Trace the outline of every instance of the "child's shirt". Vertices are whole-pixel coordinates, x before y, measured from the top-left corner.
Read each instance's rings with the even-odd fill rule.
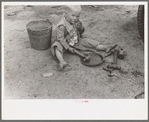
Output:
[[[56,40],[60,42],[64,47],[66,50],[70,47],[68,46],[74,46],[74,45],[79,43],[79,39],[81,34],[84,32],[84,28],[81,22],[79,20],[76,24],[76,26],[71,25],[70,23],[66,21],[65,17],[64,16],[57,26],[56,31]]]

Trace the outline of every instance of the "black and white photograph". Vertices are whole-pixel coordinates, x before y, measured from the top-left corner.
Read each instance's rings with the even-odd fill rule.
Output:
[[[41,2],[25,2],[21,3],[17,2],[12,4],[3,2],[3,5],[1,9],[3,18],[2,19],[3,25],[2,32],[3,66],[3,100],[68,100],[73,99],[76,103],[77,99],[81,103],[87,104],[92,100],[99,100],[104,101],[109,99],[116,100],[145,100],[145,95],[148,96],[145,75],[145,67],[148,68],[147,62],[145,61],[148,54],[147,50],[148,42],[146,38],[148,33],[145,27],[145,14],[145,9],[148,10],[146,2],[129,2],[126,4],[113,4],[111,1],[111,4],[90,3],[80,2],[80,4],[64,3],[60,4],[52,2],[53,4]]]

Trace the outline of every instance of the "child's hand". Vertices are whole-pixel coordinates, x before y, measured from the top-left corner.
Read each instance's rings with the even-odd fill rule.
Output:
[[[80,29],[82,27],[82,23],[79,21],[75,23],[75,27],[78,29]]]
[[[75,26],[78,31],[79,31],[80,35],[83,34],[83,33],[85,30],[82,24],[83,23],[79,21],[75,23]]]
[[[74,49],[70,47],[68,50],[72,53],[74,53]]]

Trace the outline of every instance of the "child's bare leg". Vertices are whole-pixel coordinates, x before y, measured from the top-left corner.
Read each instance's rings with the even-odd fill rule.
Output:
[[[55,50],[57,59],[59,60],[59,64],[61,68],[64,68],[67,64],[64,60],[64,59],[62,55],[58,49],[57,51],[57,47]]]
[[[104,51],[110,46],[105,45],[99,45],[95,48],[100,51]]]
[[[112,45],[99,45],[95,48],[100,51],[104,51],[108,53],[109,52],[117,46],[116,44]]]

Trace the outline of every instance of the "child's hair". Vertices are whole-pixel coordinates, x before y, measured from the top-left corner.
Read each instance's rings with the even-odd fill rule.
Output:
[[[82,10],[81,6],[79,5],[66,5],[65,11],[66,10],[64,13],[66,14],[73,11],[77,11],[81,12]]]
[[[70,12],[71,11],[77,11],[81,12],[82,10],[81,6],[79,5],[67,5],[67,6]]]
[[[70,12],[74,11],[78,11],[81,12],[82,10],[81,6],[79,5],[67,5],[66,4],[65,9],[63,12],[64,17],[65,16]]]

